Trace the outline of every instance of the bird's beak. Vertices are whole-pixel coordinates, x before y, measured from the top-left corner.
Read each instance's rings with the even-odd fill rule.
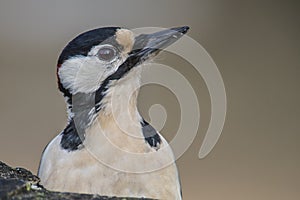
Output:
[[[136,58],[141,62],[142,62],[155,55],[160,51],[172,44],[176,41],[182,36],[189,30],[189,26],[185,26],[181,27],[173,28],[157,32],[150,34],[142,34],[136,37],[132,52],[131,51],[130,56],[132,56]]]
[[[121,65],[115,73],[111,75],[110,79],[118,79],[120,78],[134,67],[142,63],[148,59],[154,56],[160,51],[169,46],[175,42],[181,37],[189,30],[188,26],[173,28],[157,32],[150,34],[142,34],[136,37],[135,40],[132,51],[128,55],[127,59]]]

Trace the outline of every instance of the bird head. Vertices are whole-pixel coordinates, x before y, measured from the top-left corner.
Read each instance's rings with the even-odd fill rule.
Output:
[[[57,73],[59,90],[63,93],[69,106],[71,108],[73,103],[72,99],[77,95],[82,96],[90,96],[98,111],[105,106],[103,100],[105,96],[109,95],[108,89],[116,87],[122,87],[123,84],[139,83],[139,76],[136,72],[140,65],[144,62],[155,56],[158,52],[173,43],[188,31],[189,27],[185,26],[183,27],[173,28],[150,34],[143,34],[135,36],[133,32],[127,29],[116,27],[107,27],[95,29],[81,34],[68,43],[59,56],[57,67]],[[85,99],[87,98],[81,98],[81,105]]]

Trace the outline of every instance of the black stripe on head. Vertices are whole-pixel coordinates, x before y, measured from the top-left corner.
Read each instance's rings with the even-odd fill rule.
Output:
[[[114,37],[116,32],[121,27],[104,27],[85,32],[79,35],[71,41],[68,44],[63,50],[59,57],[58,62],[58,66],[62,64],[66,60],[72,57],[80,55],[86,56],[91,49],[93,47],[107,40],[112,37]]]
[[[62,66],[63,62],[72,57],[81,55],[83,56],[87,56],[88,52],[95,46],[100,44],[104,42],[107,43],[112,43],[112,45],[117,46],[115,39],[114,35],[115,37],[116,31],[121,28],[119,27],[104,27],[85,32],[79,35],[68,43],[67,45],[62,51],[59,57],[57,65],[57,74],[58,86],[59,90],[63,93],[66,98],[67,96],[67,100],[70,105],[72,104],[72,95],[62,84],[59,78],[58,73],[59,68]]]
[[[97,112],[100,110],[101,106],[101,101],[103,98],[109,86],[109,84],[111,81],[118,80],[125,76],[133,67],[137,66],[140,62],[140,57],[139,57],[135,55],[130,55],[126,60],[125,62],[121,64],[117,70],[117,71],[112,74],[105,79],[102,83],[100,87],[96,92],[95,99],[96,110]]]

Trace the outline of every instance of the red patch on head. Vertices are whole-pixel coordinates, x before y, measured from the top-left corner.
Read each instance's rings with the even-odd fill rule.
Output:
[[[58,82],[60,82],[60,79],[58,74],[59,68],[63,65],[60,63],[56,65],[58,66],[57,67],[56,74]]]

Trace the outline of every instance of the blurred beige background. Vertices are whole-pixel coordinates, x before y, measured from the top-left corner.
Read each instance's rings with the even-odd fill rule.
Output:
[[[99,26],[116,25],[130,28],[145,27],[170,27],[188,24],[191,28],[189,35],[200,43],[209,53],[216,63],[224,80],[228,101],[228,111],[225,125],[221,138],[209,156],[202,160],[198,160],[198,152],[206,131],[210,117],[210,101],[208,91],[202,78],[194,72],[191,66],[173,55],[164,53],[162,62],[174,67],[187,77],[197,92],[201,110],[201,120],[198,134],[192,145],[177,162],[182,180],[184,200],[200,199],[211,200],[280,200],[284,199],[293,200],[300,199],[300,127],[300,96],[299,92],[300,78],[300,7],[298,1],[236,0],[205,0],[127,1],[57,1],[6,1],[0,0],[0,160],[14,166],[22,166],[36,172],[41,154],[46,144],[64,128],[66,121],[65,106],[63,98],[57,89],[55,71],[56,61],[61,50],[67,42],[79,33]],[[169,140],[173,137],[171,133],[176,132],[180,118],[180,110],[173,94],[165,88],[157,86],[144,86],[141,92],[139,106],[142,113],[149,119],[148,110],[151,105],[158,103],[165,107],[168,117],[162,132]]]

